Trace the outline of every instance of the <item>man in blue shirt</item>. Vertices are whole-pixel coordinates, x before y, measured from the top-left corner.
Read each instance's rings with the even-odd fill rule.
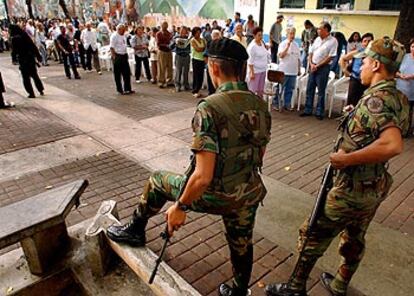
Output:
[[[234,19],[230,25],[230,28],[229,29],[233,36],[235,33],[235,28],[238,23],[241,23],[243,26],[245,22],[246,21],[240,18],[240,13],[238,12],[236,12],[234,18]]]

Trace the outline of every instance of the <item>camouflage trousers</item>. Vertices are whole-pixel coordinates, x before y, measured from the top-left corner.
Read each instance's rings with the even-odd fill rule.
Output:
[[[392,177],[387,173],[374,182],[358,182],[353,180],[348,176],[344,174],[340,174],[336,180],[334,186],[328,194],[323,214],[318,219],[314,227],[308,236],[308,219],[304,222],[299,231],[298,246],[299,256],[296,268],[292,274],[290,280],[291,285],[300,289],[305,288],[308,277],[318,258],[322,256],[334,238],[340,233],[339,253],[341,260],[334,279],[331,284],[331,288],[338,293],[346,293],[347,288],[350,281],[364,255],[365,243],[365,235],[371,221],[375,215],[377,209],[381,202],[385,199],[392,184]]]
[[[207,192],[198,200],[191,204],[191,210],[199,212],[221,215],[223,220],[226,231],[226,238],[229,246],[233,271],[234,281],[234,285],[243,290],[248,288],[248,284],[250,280],[253,261],[253,249],[252,238],[256,212],[258,204],[248,205],[235,209],[231,205],[229,200],[224,200],[218,197],[213,193]],[[179,197],[182,187],[185,183],[187,177],[184,175],[163,171],[156,171],[150,177],[140,198],[137,211],[140,211],[145,217],[150,218],[160,211],[167,201],[176,201]]]

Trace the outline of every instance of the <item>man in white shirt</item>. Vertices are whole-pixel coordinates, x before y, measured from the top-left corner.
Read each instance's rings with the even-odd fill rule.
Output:
[[[279,106],[279,99],[277,95],[273,98],[273,103],[276,109],[281,108],[292,111],[291,102],[292,97],[294,88],[296,84],[296,79],[299,72],[300,74],[300,51],[299,47],[295,41],[296,28],[292,27],[288,27],[286,30],[286,39],[280,43],[278,51],[279,62],[279,66],[278,70],[284,72],[283,90],[284,106]]]
[[[125,26],[121,24],[117,26],[117,30],[111,35],[110,40],[110,48],[112,56],[113,62],[113,69],[116,86],[118,93],[122,95],[127,94],[131,94],[135,92],[131,88],[131,81],[130,76],[131,74],[129,66],[127,50],[127,42],[125,34]],[[122,86],[121,75],[124,85],[124,87]]]
[[[243,34],[243,27],[242,23],[237,23],[235,27],[235,35],[230,39],[232,39],[238,42],[244,46],[246,49],[247,47],[247,39]]]
[[[60,29],[56,21],[52,23],[54,24],[53,25],[50,31],[49,36],[53,41],[54,43],[54,48],[53,52],[55,57],[55,61],[59,60],[59,63],[63,63],[62,55],[59,47],[57,42],[57,38],[61,33]]]
[[[86,67],[88,71],[92,70],[92,58],[93,56],[93,60],[94,66],[100,76],[102,74],[99,61],[98,54],[97,39],[97,35],[96,30],[92,28],[92,25],[90,21],[86,23],[86,28],[82,31],[81,36],[81,41],[85,50],[86,54]]]
[[[318,88],[318,101],[315,114],[316,118],[323,121],[325,108],[325,92],[328,81],[330,69],[330,65],[334,57],[336,56],[338,43],[336,39],[330,35],[331,29],[331,25],[327,22],[322,22],[318,29],[318,35],[319,35],[309,49],[309,75],[306,93],[305,111],[299,116],[303,117],[312,115],[313,109],[313,104],[315,95],[316,87]]]

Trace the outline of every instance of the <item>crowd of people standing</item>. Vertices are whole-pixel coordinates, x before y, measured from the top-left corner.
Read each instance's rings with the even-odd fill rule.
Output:
[[[98,55],[99,47],[109,46],[112,56],[114,78],[118,94],[134,94],[130,73],[134,73],[136,83],[141,83],[143,72],[147,80],[161,88],[174,87],[176,92],[191,91],[195,98],[200,98],[206,75],[208,94],[216,92],[207,69],[207,59],[208,47],[212,40],[223,38],[231,38],[245,47],[249,56],[246,80],[250,90],[260,96],[263,95],[267,71],[269,63],[278,63],[278,70],[285,73],[282,87],[284,106],[278,106],[278,97],[273,98],[273,108],[291,110],[292,95],[302,66],[309,75],[306,90],[305,109],[301,116],[315,115],[317,119],[324,119],[326,88],[330,71],[334,71],[338,77],[340,68],[342,74],[350,77],[347,104],[356,105],[366,89],[361,83],[359,76],[363,58],[354,58],[355,54],[362,52],[375,37],[369,32],[362,35],[358,32],[353,32],[347,41],[341,32],[333,32],[329,22],[323,22],[316,28],[310,20],[305,21],[299,44],[296,37],[296,29],[290,25],[283,29],[284,15],[278,15],[269,32],[269,43],[265,43],[263,29],[259,27],[251,15],[245,21],[237,11],[232,19],[228,19],[221,28],[216,20],[202,27],[171,26],[166,22],[152,28],[131,24],[111,24],[99,18],[84,23],[75,18],[71,20],[35,20],[19,21],[7,28],[3,26],[0,50],[7,50],[12,44],[13,34],[20,36],[17,40],[12,53],[13,62],[20,65],[24,85],[29,97],[36,97],[29,80],[33,79],[40,95],[44,90],[37,72],[36,65],[48,66],[50,58],[63,64],[66,78],[81,79],[78,68],[83,68],[87,72],[92,72],[92,65],[98,74],[102,74]],[[413,103],[412,85],[414,77],[412,54],[407,54],[401,70],[397,75],[398,86],[409,98]],[[135,60],[135,69],[130,69],[128,47],[133,49]],[[25,43],[23,47],[31,50],[19,53],[19,41]],[[313,103],[317,93],[317,102],[315,111]],[[189,82],[192,67],[192,86]],[[14,33],[12,27],[20,29]],[[286,38],[281,37],[286,31]],[[30,58],[26,57],[30,51]]]

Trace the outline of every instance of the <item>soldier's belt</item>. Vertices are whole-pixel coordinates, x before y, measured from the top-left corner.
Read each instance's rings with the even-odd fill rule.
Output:
[[[349,167],[341,171],[346,175],[346,176],[354,181],[359,182],[366,182],[368,186],[368,184],[373,185],[369,183],[371,182],[375,182],[379,180],[386,172],[386,165],[382,163],[380,164],[372,164],[357,166]]]

